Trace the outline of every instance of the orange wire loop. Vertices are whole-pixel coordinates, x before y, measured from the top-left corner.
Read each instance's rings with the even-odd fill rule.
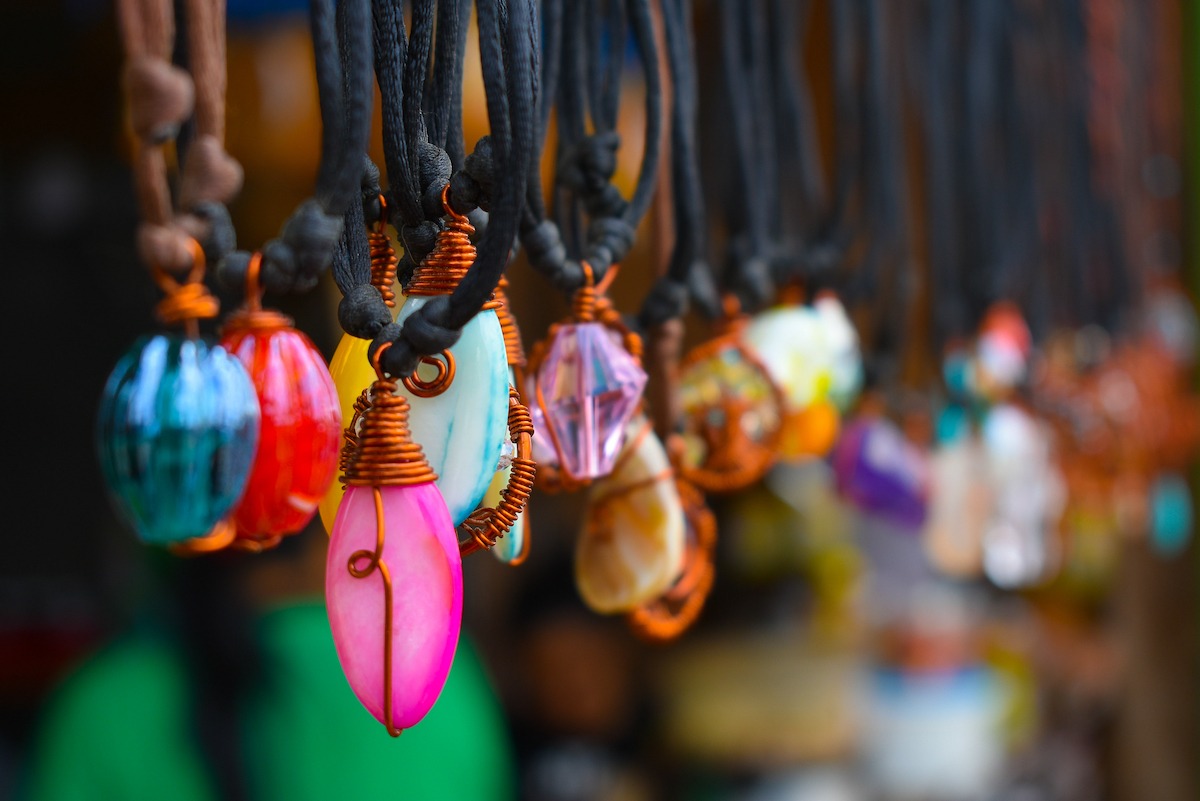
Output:
[[[475,552],[492,548],[498,539],[510,530],[526,506],[535,485],[537,466],[533,459],[531,438],[534,432],[531,416],[515,388],[510,386],[508,425],[509,434],[516,448],[516,454],[511,463],[508,480],[496,507],[477,510],[459,527],[467,538],[460,540],[460,554],[465,556]],[[519,564],[528,554],[528,535],[521,554],[514,563]]]

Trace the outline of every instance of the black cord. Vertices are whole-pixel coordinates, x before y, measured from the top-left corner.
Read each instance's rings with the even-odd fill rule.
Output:
[[[410,87],[420,88],[424,82],[414,77],[390,83],[402,85],[409,114],[385,115],[385,126],[405,125],[408,133],[399,137],[393,132],[384,142],[407,139],[405,165],[395,167],[412,179],[412,150],[421,147],[418,169],[424,220],[401,228],[407,260],[415,266],[432,248],[441,224],[441,190],[449,182],[449,200],[452,210],[466,215],[477,207],[488,213],[487,227],[478,241],[476,261],[451,295],[433,297],[402,323],[389,323],[373,339],[369,352],[372,356],[384,343],[391,345],[382,359],[382,368],[393,376],[410,376],[422,356],[436,354],[454,345],[466,324],[491,297],[511,256],[524,204],[527,179],[536,148],[539,52],[535,39],[537,11],[533,1],[476,0],[479,44],[490,131],[464,160],[462,169],[451,172],[445,151],[427,140],[414,144],[416,135],[426,136]],[[423,69],[428,62],[421,43],[427,38],[425,20],[430,14],[414,16],[413,33],[408,42],[406,71]]]
[[[587,261],[596,282],[603,278],[610,266],[622,260],[631,250],[637,228],[649,208],[658,174],[663,120],[659,57],[649,0],[555,0],[546,0],[547,16],[557,24],[551,38],[561,57],[559,68],[553,72],[558,139],[556,169],[549,216],[543,213],[543,203],[529,202],[521,221],[520,239],[531,265],[562,291],[569,293],[584,285],[582,261]],[[612,182],[620,142],[616,130],[628,30],[641,64],[646,89],[644,148],[637,181],[628,201]],[[529,179],[540,192],[541,173],[535,164]]]
[[[953,156],[957,133],[953,100],[954,76],[960,72],[954,62],[954,41],[958,0],[931,0],[927,5],[927,16],[912,47],[913,52],[927,54],[922,71],[924,77],[921,96],[926,157],[926,209],[928,253],[934,283],[932,332],[934,353],[941,354],[951,342],[970,336],[966,296],[960,272],[962,254],[959,239],[961,230],[957,217],[956,165]]]
[[[346,210],[358,193],[361,166],[357,155],[366,149],[370,130],[372,95],[370,75],[371,49],[368,0],[343,0],[335,11],[334,0],[311,0],[310,16],[322,127],[321,159],[313,198],[300,204],[283,226],[280,235],[263,245],[259,282],[266,293],[310,292],[330,266],[341,238]],[[217,264],[217,280],[228,289],[242,289],[252,253],[245,251],[233,251]],[[344,69],[339,50],[339,36],[344,40],[347,55]]]
[[[721,306],[705,255],[707,241],[704,215],[703,190],[699,173],[697,81],[691,0],[662,0],[662,17],[672,91],[670,117],[671,167],[670,171],[674,233],[674,245],[666,272],[655,284],[644,300],[638,316],[638,324],[645,330],[681,316],[687,311],[690,297],[705,316],[711,319],[720,316]]]

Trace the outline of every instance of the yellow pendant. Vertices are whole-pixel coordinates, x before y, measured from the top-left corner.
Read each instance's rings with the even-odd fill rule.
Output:
[[[354,419],[354,404],[363,391],[373,383],[376,377],[368,357],[369,341],[344,333],[330,361],[329,369],[337,390],[343,421],[349,422]],[[333,523],[344,492],[340,477],[333,482],[319,504],[319,515],[327,533],[332,531]]]
[[[597,613],[606,614],[628,612],[666,592],[681,572],[686,540],[684,510],[675,483],[668,454],[646,418],[639,414],[626,427],[626,444],[611,474],[594,482],[589,489],[584,528],[577,538],[574,562],[576,585],[584,602]]]

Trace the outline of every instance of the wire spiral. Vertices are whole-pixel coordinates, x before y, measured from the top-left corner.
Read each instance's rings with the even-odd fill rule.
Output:
[[[372,360],[378,377],[364,394],[367,398],[367,406],[355,415],[356,441],[347,434],[342,456],[345,462],[344,483],[348,486],[407,486],[435,481],[437,477],[426,459],[421,446],[412,439],[408,426],[409,403],[402,394],[397,394],[397,382],[382,371],[379,359],[391,343],[386,343],[375,352]]]
[[[714,555],[716,536],[716,521],[700,490],[683,479],[677,479],[676,486],[684,505],[685,516],[689,535],[683,570],[673,585],[660,597],[626,614],[626,622],[631,631],[646,642],[662,643],[676,639],[695,623],[703,609],[715,580]]]
[[[460,553],[464,556],[494,547],[497,540],[510,530],[525,507],[535,485],[537,466],[531,455],[534,429],[528,408],[522,403],[519,392],[510,386],[508,429],[517,452],[512,462],[507,484],[496,507],[477,510],[462,523],[459,530],[467,537],[460,540]],[[509,564],[519,564],[527,557],[528,539],[522,553]]]
[[[368,242],[370,250],[370,282],[380,293],[389,309],[395,307],[395,286],[398,268],[398,260],[396,252],[386,231],[385,222],[387,218],[386,200],[380,195],[382,213],[379,222],[371,227],[368,233]]]

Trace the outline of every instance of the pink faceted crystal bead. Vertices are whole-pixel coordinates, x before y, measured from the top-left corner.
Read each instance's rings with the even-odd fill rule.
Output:
[[[576,479],[599,478],[610,473],[623,444],[625,426],[638,408],[648,376],[635,359],[620,345],[616,335],[600,322],[566,324],[559,329],[535,380],[542,396],[538,401],[547,429],[545,437],[553,440],[562,468]]]
[[[380,487],[386,530],[380,563],[390,576],[392,615],[391,687],[393,727],[400,730],[415,725],[430,711],[445,685],[460,635],[463,595],[460,551],[448,509],[434,483]],[[376,513],[372,486],[349,486],[345,492],[332,528],[326,568],[326,604],[337,654],[350,686],[366,709],[385,725],[385,584],[379,567],[359,579],[347,569],[353,553],[366,551],[353,562],[357,571],[367,570],[376,547]]]

